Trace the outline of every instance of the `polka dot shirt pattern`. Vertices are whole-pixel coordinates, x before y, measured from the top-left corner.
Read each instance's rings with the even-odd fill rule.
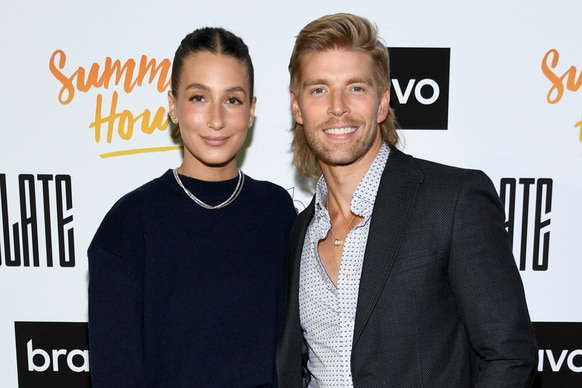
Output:
[[[337,286],[330,279],[318,253],[318,242],[326,237],[331,227],[330,216],[325,206],[328,190],[323,175],[318,181],[315,192],[316,202],[315,214],[308,228],[301,258],[299,296],[301,325],[309,350],[308,368],[311,375],[310,387],[353,387],[350,364],[353,333],[358,296],[358,289],[373,207],[380,180],[390,151],[384,143],[377,156],[355,190],[350,206],[352,212],[364,218],[349,233],[344,242]]]

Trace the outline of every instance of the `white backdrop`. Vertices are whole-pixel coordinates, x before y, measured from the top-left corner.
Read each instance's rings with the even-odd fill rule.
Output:
[[[240,35],[250,47],[256,71],[257,118],[241,168],[254,178],[271,180],[290,190],[300,210],[312,197],[309,189],[300,189],[291,162],[291,140],[287,65],[295,35],[306,23],[322,15],[339,11],[357,13],[374,20],[389,47],[446,47],[451,49],[448,130],[402,130],[405,152],[444,163],[481,169],[488,173],[498,188],[501,178],[552,179],[551,211],[541,217],[551,221],[544,231],[550,233],[548,270],[532,270],[532,253],[528,254],[526,269],[521,272],[533,321],[582,322],[581,294],[582,252],[580,245],[582,226],[582,123],[582,56],[580,41],[580,0],[467,2],[458,0],[433,1],[386,1],[304,0],[285,2],[251,0],[211,2],[175,1],[57,1],[23,0],[3,4],[0,19],[0,174],[4,174],[6,213],[0,208],[1,221],[8,225],[8,230],[0,229],[0,387],[17,387],[14,321],[87,322],[87,246],[106,211],[123,194],[179,164],[182,156],[168,130],[145,133],[141,130],[144,110],[153,114],[167,107],[166,90],[148,82],[125,89],[122,83],[135,77],[85,88],[87,80],[99,80],[108,60],[139,63],[143,55],[160,63],[171,58],[183,36],[200,26],[222,26]],[[13,225],[23,225],[20,199],[19,176],[30,173],[35,178],[40,266],[7,265],[4,238],[8,232],[14,256]],[[57,175],[71,176],[72,207],[63,213],[73,219],[63,227],[74,231],[74,254],[74,267],[59,265],[57,203],[64,201],[57,197],[55,182]],[[49,174],[48,186],[54,266],[47,266],[42,175]],[[109,123],[103,120],[99,142],[91,125],[98,115],[109,117],[112,111],[120,116],[111,121],[112,142],[105,141]],[[174,150],[103,157],[112,152],[167,146]],[[532,226],[536,201],[534,185],[530,194],[530,222]],[[136,119],[132,134],[121,138],[119,130],[127,130],[130,117]],[[519,256],[520,234],[515,235],[515,254]],[[61,76],[50,70],[51,64],[60,69]],[[518,214],[522,211],[520,193],[518,189]],[[66,78],[75,88],[66,90]],[[59,98],[72,97],[65,105]],[[528,252],[534,243],[528,236]],[[544,62],[552,71],[542,71]]]

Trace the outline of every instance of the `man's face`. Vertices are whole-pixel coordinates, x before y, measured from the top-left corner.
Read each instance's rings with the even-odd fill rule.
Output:
[[[378,123],[383,121],[387,116],[389,100],[389,88],[381,90],[374,75],[374,66],[369,54],[362,52],[343,49],[335,49],[308,54],[302,62],[298,88],[291,93],[291,103],[293,116],[296,122],[304,126],[306,139],[322,167],[329,166],[349,165],[360,162],[371,163],[382,143]]]

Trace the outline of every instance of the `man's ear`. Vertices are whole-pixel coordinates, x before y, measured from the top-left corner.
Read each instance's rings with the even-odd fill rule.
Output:
[[[294,92],[291,92],[291,109],[293,117],[296,123],[303,125],[303,121],[302,116],[297,97],[295,96]]]
[[[386,87],[383,91],[380,97],[380,102],[377,113],[377,119],[378,123],[380,123],[384,121],[388,115],[390,98],[390,88]]]

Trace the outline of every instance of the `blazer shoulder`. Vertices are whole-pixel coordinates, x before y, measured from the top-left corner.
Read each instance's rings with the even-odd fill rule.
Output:
[[[441,180],[446,179],[458,180],[475,179],[480,180],[482,179],[489,180],[486,174],[481,170],[449,165],[429,160],[416,157],[394,148],[392,148],[389,160],[393,157],[393,162],[391,169],[396,171],[400,170],[408,171],[408,174],[420,175],[424,178]]]

